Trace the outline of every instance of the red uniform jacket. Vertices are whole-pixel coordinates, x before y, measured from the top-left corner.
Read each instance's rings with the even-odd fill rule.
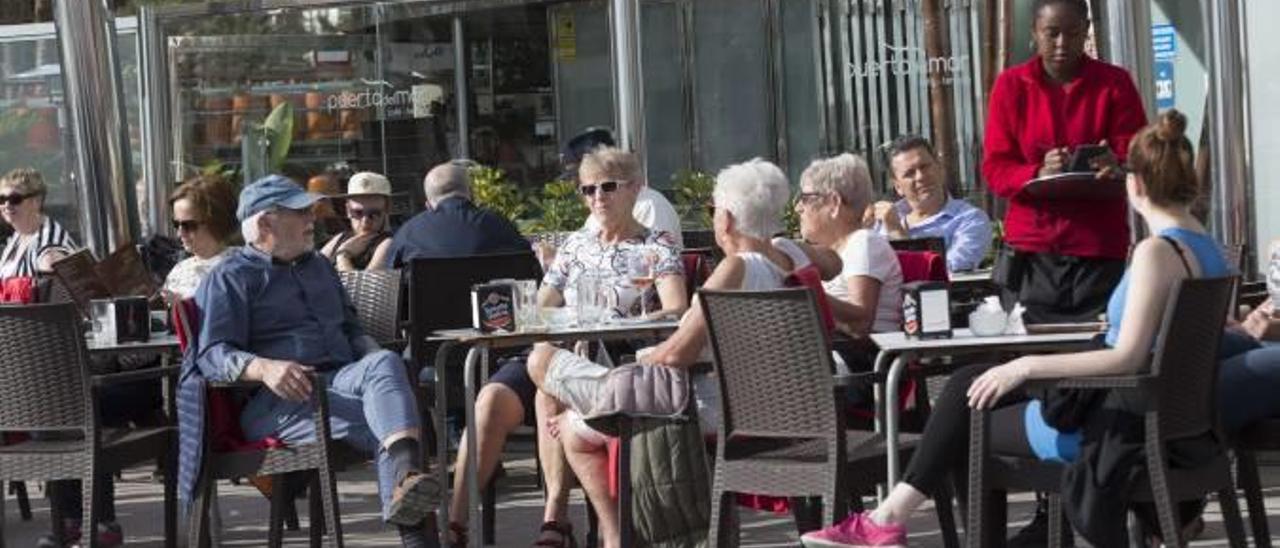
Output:
[[[1039,57],[1000,73],[992,90],[986,128],[982,174],[995,195],[1009,200],[1004,226],[1006,242],[1018,251],[1095,258],[1125,259],[1129,245],[1126,199],[1102,201],[1058,200],[1025,200],[1016,196],[1021,187],[1036,176],[1045,155],[1051,148],[1095,144],[1104,139],[1123,163],[1132,136],[1147,124],[1143,104],[1129,73],[1122,68],[1086,57],[1076,79],[1063,87],[1049,82]]]

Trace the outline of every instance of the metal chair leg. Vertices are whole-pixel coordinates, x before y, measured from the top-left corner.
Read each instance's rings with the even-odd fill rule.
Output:
[[[272,475],[272,486],[270,499],[269,524],[267,544],[272,548],[278,548],[283,545],[283,525],[287,492],[285,485],[285,475],[281,474]]]
[[[1228,477],[1228,486],[1218,491],[1218,499],[1221,509],[1231,548],[1245,548],[1247,544],[1246,536],[1235,489],[1231,486]]]
[[[11,492],[17,500],[20,514],[22,521],[31,521],[32,517],[32,513],[28,493],[25,482],[15,481],[10,484]]]
[[[1255,545],[1260,548],[1271,548],[1269,528],[1256,459],[1252,451],[1236,450],[1237,479],[1244,492],[1251,527]]]

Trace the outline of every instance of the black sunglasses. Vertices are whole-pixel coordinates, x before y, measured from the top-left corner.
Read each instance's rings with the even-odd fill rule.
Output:
[[[198,230],[201,225],[201,222],[193,220],[175,220],[171,222],[173,227],[176,232],[194,232]]]
[[[15,194],[0,195],[0,204],[8,204],[16,206],[22,204],[24,201],[32,196],[19,193],[13,193]]]
[[[347,209],[348,217],[355,220],[360,220],[366,218],[366,217],[372,220],[376,220],[382,216],[384,212],[382,210],[374,209]]]
[[[585,197],[591,197],[597,194],[597,189],[606,193],[611,193],[616,191],[619,187],[621,183],[617,181],[605,181],[597,185],[581,185],[578,189],[581,195]]]

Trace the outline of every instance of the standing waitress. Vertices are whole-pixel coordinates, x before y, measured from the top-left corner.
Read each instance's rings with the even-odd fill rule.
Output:
[[[1036,56],[999,74],[991,94],[982,168],[983,176],[996,195],[1009,201],[1004,225],[1007,248],[1001,255],[994,278],[1004,289],[1006,301],[1020,301],[1026,308],[1025,320],[1030,323],[1094,321],[1104,312],[1108,296],[1123,274],[1130,239],[1125,196],[1100,200],[1030,198],[1018,192],[1029,180],[1066,172],[1072,155],[1080,146],[1101,145],[1107,149],[1088,161],[1098,180],[1122,178],[1120,165],[1133,135],[1146,124],[1144,107],[1130,75],[1124,69],[1088,57],[1083,51],[1090,24],[1086,0],[1036,0],[1032,33]]]

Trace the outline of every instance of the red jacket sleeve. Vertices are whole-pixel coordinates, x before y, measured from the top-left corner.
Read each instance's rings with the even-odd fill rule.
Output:
[[[981,172],[988,185],[997,196],[1008,199],[1015,195],[1024,183],[1035,177],[1040,165],[1039,159],[1025,159],[1019,145],[1019,128],[1015,127],[1016,119],[1013,114],[1023,109],[1024,99],[1016,88],[1015,78],[1007,73],[997,78],[990,97],[984,140],[984,152]]]
[[[1111,89],[1110,114],[1111,124],[1107,131],[1107,141],[1118,158],[1122,163],[1126,160],[1130,142],[1136,133],[1147,125],[1146,111],[1138,91],[1131,77],[1127,71],[1121,71]]]

